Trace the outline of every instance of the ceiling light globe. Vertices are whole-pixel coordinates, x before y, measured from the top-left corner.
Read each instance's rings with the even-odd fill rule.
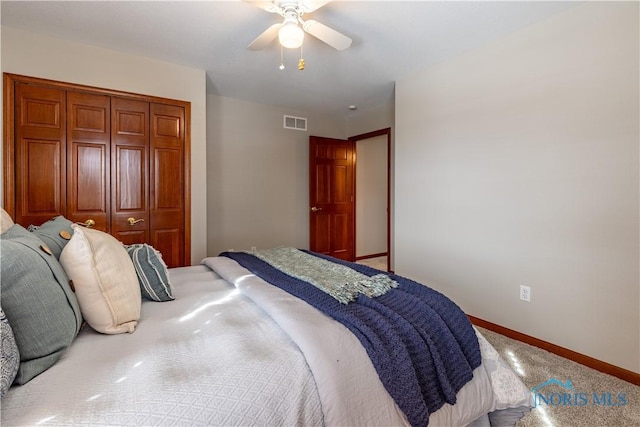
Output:
[[[283,25],[280,29],[278,33],[280,43],[283,47],[288,48],[298,48],[302,45],[304,38],[304,32],[296,23],[292,22],[288,22]]]

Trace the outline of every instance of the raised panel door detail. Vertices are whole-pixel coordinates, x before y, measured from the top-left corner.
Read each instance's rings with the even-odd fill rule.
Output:
[[[322,164],[317,164],[316,167],[316,189],[317,189],[315,198],[316,204],[325,203],[331,203],[331,169],[330,165]]]
[[[23,98],[23,107],[21,117],[21,125],[26,126],[47,127],[56,128],[60,128],[60,110],[61,106],[59,102],[27,98]]]
[[[116,188],[116,201],[115,205],[117,211],[132,210],[137,210],[142,211],[146,210],[145,194],[146,190],[145,167],[146,147],[141,147],[120,146],[116,148],[117,178],[119,184]]]
[[[22,210],[26,215],[41,214],[54,216],[62,212],[61,199],[61,179],[60,175],[61,153],[61,141],[49,141],[27,140],[22,142],[26,152],[21,156],[26,162],[25,171],[18,199],[22,201]]]
[[[321,144],[323,145],[316,145],[316,152],[315,150],[316,155],[316,159],[328,159],[329,157],[329,147],[326,145]]]
[[[171,138],[180,138],[180,118],[162,115],[155,115],[155,130],[154,137]]]
[[[146,230],[135,230],[131,231],[120,231],[114,234],[117,239],[125,245],[128,245],[144,243],[148,243],[147,235]]]
[[[83,131],[104,133],[107,127],[106,119],[107,115],[105,108],[95,108],[77,105],[74,106],[73,122],[74,120],[73,129],[74,131],[79,130]]]
[[[346,147],[342,147],[338,146],[339,147],[334,147],[333,152],[333,156],[331,157],[335,160],[345,160],[345,162],[348,158],[348,152]]]
[[[330,254],[331,252],[331,215],[319,213],[314,215],[315,220],[316,224],[315,231],[315,246],[314,251],[325,254]]]
[[[345,165],[336,165],[332,168],[333,172],[333,184],[331,188],[333,194],[332,203],[346,203],[350,202],[351,194],[350,188],[350,184],[348,181],[348,167]]]
[[[101,145],[92,145],[74,144],[73,150],[74,154],[75,176],[76,209],[78,213],[95,212],[106,212],[106,188],[107,186],[105,181],[106,159],[105,147]]]
[[[349,215],[345,214],[336,214],[333,216],[332,237],[333,239],[331,243],[332,255],[340,258],[349,251],[349,228],[351,219]]]
[[[163,259],[169,268],[181,266],[182,262],[183,253],[180,249],[182,240],[182,233],[180,228],[165,228],[167,229],[155,230],[152,231],[152,246],[158,250],[162,255]]]
[[[120,135],[130,135],[145,136],[147,128],[146,124],[147,116],[144,112],[123,111],[117,110],[116,117],[116,133]]]
[[[161,149],[155,149],[155,175],[156,179],[155,196],[155,209],[161,210],[164,209],[181,209],[183,204],[183,174],[182,165],[183,159],[181,150]]]

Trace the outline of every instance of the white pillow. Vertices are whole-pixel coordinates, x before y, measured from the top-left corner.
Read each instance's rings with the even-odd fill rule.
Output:
[[[74,234],[60,255],[60,262],[73,283],[83,317],[95,331],[109,334],[130,333],[134,330],[140,317],[141,303],[141,295],[137,277],[133,264],[124,246],[111,235],[97,230],[90,229],[73,224]]]
[[[0,208],[0,234],[2,234],[3,233],[14,225],[14,223],[11,217],[10,216],[4,209]]]

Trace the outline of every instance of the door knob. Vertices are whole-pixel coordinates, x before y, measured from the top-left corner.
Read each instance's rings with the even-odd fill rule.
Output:
[[[95,221],[92,219],[87,219],[84,223],[84,225],[88,228],[90,228],[94,226],[95,225]]]
[[[321,208],[317,207],[312,207],[311,210],[313,212],[321,211],[323,209],[320,207]]]
[[[138,219],[132,218],[134,217],[129,217],[127,220],[127,221],[130,226],[132,226],[139,222],[143,222],[145,220],[142,218]]]

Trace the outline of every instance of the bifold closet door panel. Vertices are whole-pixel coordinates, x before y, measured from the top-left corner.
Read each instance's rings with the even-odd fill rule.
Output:
[[[150,242],[149,195],[149,102],[112,97],[112,178],[111,191],[112,197],[111,234],[125,244],[144,243]]]
[[[14,113],[15,138],[14,149],[15,181],[15,206],[14,221],[26,227],[31,224],[39,225],[55,216],[66,214],[66,103],[65,91],[26,84],[15,84]]]
[[[67,216],[70,221],[86,223],[99,230],[110,232],[110,147],[111,119],[110,96],[70,91],[67,94]]]
[[[185,149],[185,112],[184,107],[152,103],[150,107],[151,121],[151,132],[150,147],[151,151],[150,196],[151,205],[150,216],[150,222],[151,244],[162,253],[164,260],[169,267],[183,266],[186,262],[185,257],[185,171],[184,167]]]

